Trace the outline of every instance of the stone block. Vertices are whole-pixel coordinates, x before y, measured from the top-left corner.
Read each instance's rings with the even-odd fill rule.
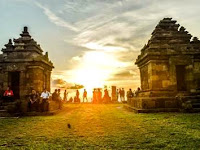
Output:
[[[162,87],[165,88],[169,87],[170,83],[170,81],[168,80],[163,80],[162,83]]]

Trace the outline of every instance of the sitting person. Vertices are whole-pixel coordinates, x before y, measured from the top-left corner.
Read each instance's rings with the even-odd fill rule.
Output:
[[[73,102],[73,98],[71,96],[68,102],[71,103]]]
[[[7,90],[4,92],[3,97],[4,102],[13,102],[14,100],[14,96],[13,91],[9,88],[11,87],[7,87]]]
[[[28,107],[28,111],[36,110],[37,112],[39,109],[39,96],[36,92],[35,90],[32,90],[31,94],[29,96]]]
[[[127,99],[129,99],[133,98],[134,95],[133,94],[132,89],[129,89],[128,93],[127,91]]]
[[[49,104],[48,99],[49,101],[50,94],[45,88],[44,91],[42,93],[40,97],[42,98],[41,109],[42,112],[47,111],[48,111]]]

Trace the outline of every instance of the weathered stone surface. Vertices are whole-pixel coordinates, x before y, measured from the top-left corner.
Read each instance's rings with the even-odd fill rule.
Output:
[[[41,92],[45,87],[49,92],[50,90],[50,81],[51,73],[53,66],[52,62],[50,61],[48,57],[48,53],[44,54],[43,55],[43,51],[40,46],[34,39],[32,39],[28,31],[28,27],[24,27],[24,30],[18,39],[14,39],[12,42],[11,38],[8,43],[9,44],[5,44],[5,48],[1,50],[4,53],[0,55],[0,88],[2,91],[6,89],[8,85],[9,86],[10,86],[14,93],[16,97],[22,99],[26,98],[26,95],[30,93],[31,89],[35,89],[37,92]],[[15,82],[17,83],[12,83]]]
[[[141,87],[142,91],[139,93],[139,97],[131,101],[137,101],[133,103],[140,103],[133,107],[144,109],[157,108],[166,108],[171,107],[177,108],[176,102],[175,96],[180,93],[184,93],[184,95],[189,95],[192,93],[197,95],[199,91],[200,87],[200,41],[195,37],[191,39],[192,36],[186,31],[184,27],[179,27],[180,25],[176,23],[176,21],[171,18],[165,18],[159,22],[152,34],[152,36],[146,45],[142,48],[141,53],[138,57],[135,63],[139,67],[140,71],[141,83]],[[162,97],[167,97],[173,101],[161,100]],[[153,106],[152,99],[156,100],[155,101],[155,107],[151,107]],[[147,101],[142,99],[144,97],[150,97]],[[145,102],[148,107],[144,108],[143,106]]]

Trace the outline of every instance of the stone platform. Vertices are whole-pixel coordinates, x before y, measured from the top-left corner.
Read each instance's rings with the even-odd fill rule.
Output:
[[[137,113],[145,113],[164,112],[189,112],[191,113],[200,112],[200,95],[189,95],[191,96],[186,96],[168,97],[135,97],[127,100],[128,104],[125,107],[132,110]]]
[[[45,116],[54,115],[58,113],[61,109],[59,109],[59,103],[54,101],[49,101],[49,104],[48,111],[45,112],[35,111],[28,112],[27,107],[27,101],[21,101],[17,100],[19,101],[11,102],[7,103],[3,102],[0,103],[0,117],[11,117],[28,116]]]
[[[146,97],[133,97],[135,98],[128,99],[128,103],[129,107],[135,111],[135,112],[142,113],[159,112],[178,112],[179,110],[179,103],[177,99],[173,97],[154,97],[150,98]]]

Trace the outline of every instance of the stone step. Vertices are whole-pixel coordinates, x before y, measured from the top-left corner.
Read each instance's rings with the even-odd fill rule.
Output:
[[[2,110],[0,110],[0,113],[4,112],[8,112],[4,109]]]
[[[192,106],[194,108],[200,108],[200,103],[193,103]]]
[[[196,113],[200,112],[200,108],[195,108],[194,107],[193,112]]]
[[[195,103],[200,103],[200,99],[193,99],[195,100],[190,100],[192,104]]]
[[[187,98],[187,100],[193,101],[193,100],[197,101],[195,100],[200,101],[200,97],[190,97],[192,98]]]
[[[0,106],[0,110],[3,110],[7,108],[4,106]]]
[[[11,114],[9,113],[5,110],[1,111],[3,110],[0,110],[0,118],[9,117],[19,117],[21,115],[19,113],[15,113]]]
[[[12,117],[12,115],[7,112],[0,112],[0,118],[3,117]]]

